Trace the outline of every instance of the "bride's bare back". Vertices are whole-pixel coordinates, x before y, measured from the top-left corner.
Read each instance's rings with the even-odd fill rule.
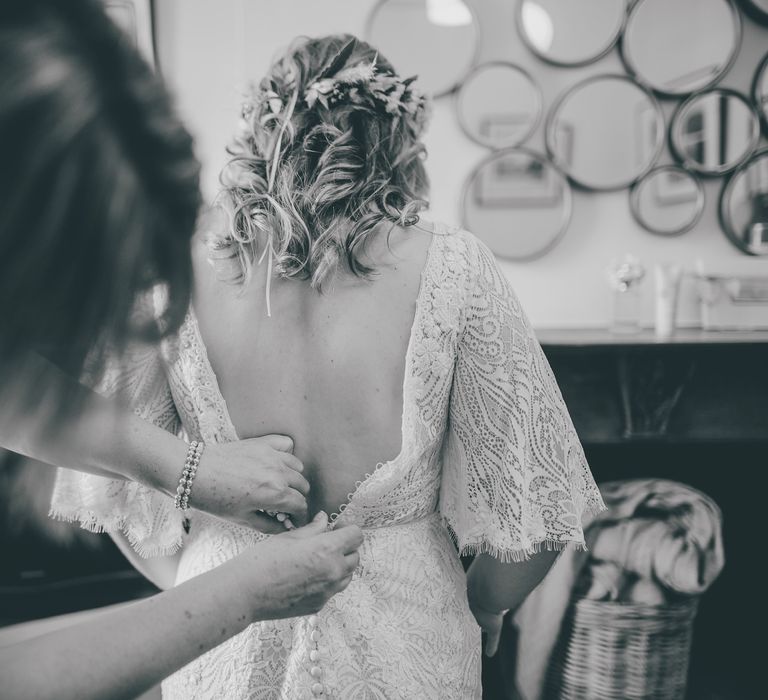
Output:
[[[366,254],[378,271],[370,282],[341,272],[320,295],[305,281],[273,279],[271,291],[271,317],[266,316],[266,264],[254,268],[253,278],[245,288],[221,283],[207,260],[208,250],[202,242],[196,243],[194,258],[195,274],[194,307],[204,342],[231,418],[240,439],[278,432],[293,437],[296,456],[306,465],[304,474],[310,483],[309,512],[337,512],[359,482],[379,464],[395,458],[400,452],[405,360],[424,263],[432,237],[430,224],[394,230],[387,245],[386,234],[378,234]]]

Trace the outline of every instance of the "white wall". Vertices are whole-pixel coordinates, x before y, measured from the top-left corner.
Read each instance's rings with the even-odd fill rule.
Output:
[[[240,90],[250,78],[259,79],[275,53],[299,34],[319,35],[343,30],[362,36],[371,0],[156,0],[158,57],[163,72],[177,96],[182,113],[197,138],[198,152],[204,164],[204,189],[210,195],[215,192],[217,174],[224,161],[224,147],[237,121]],[[727,242],[717,223],[717,202],[722,180],[706,181],[706,212],[695,229],[679,238],[660,238],[647,233],[636,224],[629,211],[627,191],[596,194],[574,191],[574,213],[567,233],[557,247],[539,261],[503,264],[536,327],[592,327],[608,325],[611,305],[604,270],[611,259],[627,252],[637,255],[650,270],[655,261],[679,261],[690,264],[697,257],[712,265],[751,262],[768,274],[768,261],[750,261]],[[575,69],[554,68],[536,60],[525,48],[517,35],[514,18],[517,0],[473,0],[479,10],[482,38],[479,60],[506,59],[526,67],[541,84],[547,109],[561,92],[586,76],[623,71],[616,49],[593,65]],[[457,125],[451,97],[438,99],[427,140],[433,217],[459,224],[459,203],[464,179],[487,151],[469,141]],[[768,47],[768,30],[744,17],[744,41],[736,62],[721,84],[748,93],[754,69]],[[688,325],[699,322],[692,283],[684,286],[680,321]],[[645,321],[652,319],[651,275],[645,286]],[[543,129],[541,125],[526,145],[543,151]],[[676,101],[662,103],[668,119]],[[660,162],[673,161],[666,148]]]

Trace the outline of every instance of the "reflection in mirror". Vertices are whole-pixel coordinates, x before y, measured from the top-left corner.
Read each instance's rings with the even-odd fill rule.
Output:
[[[766,54],[757,69],[752,84],[752,95],[753,103],[761,120],[766,136],[768,136],[768,54]]]
[[[620,189],[631,185],[651,168],[663,147],[664,123],[659,105],[648,91],[626,76],[608,75],[590,78],[576,85],[564,94],[550,112],[546,132],[547,148],[556,165],[575,183],[588,189],[599,190]]]
[[[582,0],[578,3],[571,0],[521,0],[518,5],[517,22],[521,37],[532,52],[545,61],[559,65],[570,66],[582,65],[595,61],[604,55],[615,45],[624,24],[626,0]]]
[[[676,96],[685,95],[712,85],[722,76],[734,60],[741,41],[741,18],[731,0],[638,0],[630,12],[621,47],[622,55],[629,71],[642,83],[663,95]]]
[[[513,64],[494,62],[478,66],[464,82],[458,94],[456,107],[460,124],[468,136],[480,144],[494,148],[504,148],[518,145],[527,139],[538,124],[542,110],[541,90],[528,73]]]
[[[380,0],[369,16],[366,34],[367,40],[389,60],[402,77],[418,76],[418,84],[423,91],[434,96],[442,95],[452,91],[471,68],[479,43],[479,32],[477,22],[468,4],[460,0]]]
[[[746,14],[750,16],[754,20],[768,27],[768,0],[739,0],[739,3]]]
[[[630,197],[631,210],[638,223],[651,233],[668,236],[680,235],[693,228],[702,215],[704,206],[704,192],[700,181],[691,173],[677,166],[667,165],[656,168],[640,180],[632,189]]]
[[[744,252],[754,255],[768,255],[768,148],[756,153],[753,157],[734,172],[724,185],[721,193],[719,214],[721,226],[731,242]]]
[[[481,162],[467,180],[463,194],[462,215],[463,226],[478,236],[500,257],[515,260],[533,259],[549,251],[564,233],[571,215],[571,191],[566,180],[545,157],[523,148],[495,152]]]
[[[716,89],[694,95],[681,104],[672,117],[670,129],[670,139],[672,150],[685,167],[707,175],[718,175],[731,171],[746,159],[756,147],[760,136],[759,122],[753,108],[745,97],[735,91],[724,89]]]

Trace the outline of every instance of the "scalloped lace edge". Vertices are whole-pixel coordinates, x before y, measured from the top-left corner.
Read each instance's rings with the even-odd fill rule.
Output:
[[[588,551],[583,531],[580,538],[575,537],[571,539],[559,540],[543,537],[533,539],[529,544],[514,548],[500,547],[486,541],[460,543],[455,531],[447,517],[442,515],[443,522],[459,552],[459,556],[475,556],[479,554],[488,554],[503,563],[520,563],[528,560],[534,555],[546,551],[562,551],[571,546],[578,551]],[[590,504],[584,509],[584,513],[595,515],[608,509],[604,504]]]

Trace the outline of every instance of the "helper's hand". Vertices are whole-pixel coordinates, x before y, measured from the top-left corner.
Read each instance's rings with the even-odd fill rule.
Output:
[[[326,514],[321,512],[307,526],[261,541],[231,562],[243,576],[243,585],[260,581],[264,571],[269,575],[269,586],[261,585],[253,590],[253,620],[281,618],[311,614],[321,609],[330,598],[347,587],[359,562],[358,550],[363,542],[362,531],[355,524],[327,531],[328,518]]]
[[[282,512],[289,515],[294,524],[306,522],[309,484],[302,475],[303,465],[292,453],[294,443],[290,437],[279,435],[266,436],[229,443],[208,444],[204,450],[193,486],[190,501],[192,507],[267,533],[280,533],[285,531],[285,525],[262,511]]]

